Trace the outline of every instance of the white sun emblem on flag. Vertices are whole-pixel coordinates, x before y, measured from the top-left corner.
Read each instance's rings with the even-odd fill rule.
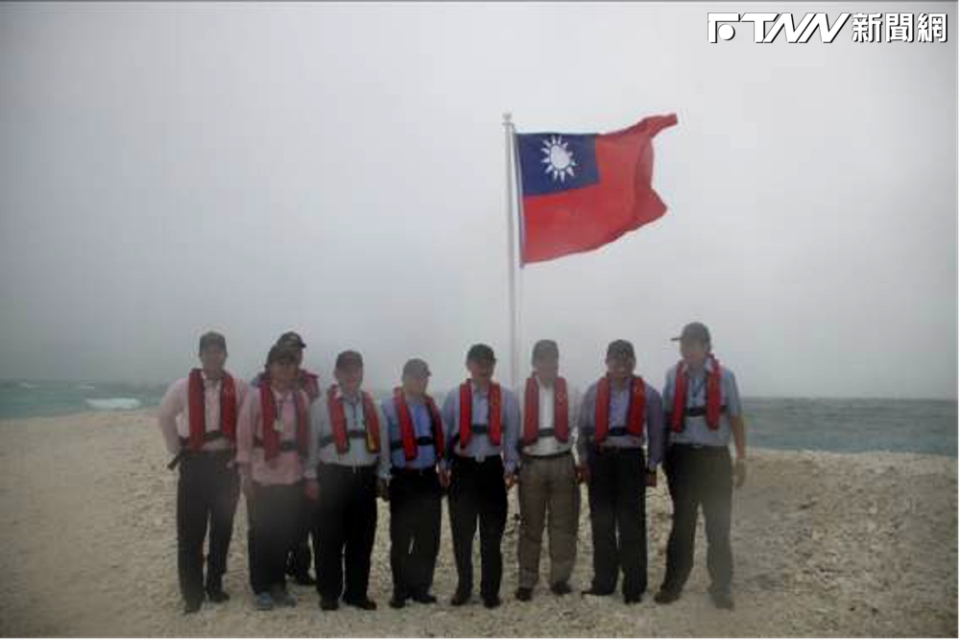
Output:
[[[545,173],[550,174],[554,182],[558,179],[563,183],[568,175],[571,178],[575,177],[574,167],[578,166],[574,159],[572,151],[568,149],[568,142],[563,140],[562,136],[552,136],[551,138],[542,140],[543,146],[541,150],[546,156],[542,159],[542,163],[546,164]]]

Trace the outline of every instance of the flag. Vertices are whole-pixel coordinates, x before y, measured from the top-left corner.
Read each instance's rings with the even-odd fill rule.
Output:
[[[623,235],[661,217],[666,211],[666,207],[651,186],[653,163],[652,139],[659,131],[677,124],[676,114],[646,118],[631,127],[608,134],[573,134],[551,133],[518,134],[516,138],[519,180],[522,198],[521,233],[521,262],[525,264],[551,260],[570,254],[590,251],[613,241]]]

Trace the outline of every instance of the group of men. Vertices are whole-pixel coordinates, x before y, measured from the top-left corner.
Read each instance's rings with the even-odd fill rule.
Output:
[[[581,396],[559,373],[559,347],[553,340],[539,340],[532,350],[532,372],[518,395],[494,381],[495,354],[487,344],[473,344],[466,356],[467,379],[437,404],[427,392],[431,372],[426,361],[411,358],[403,367],[400,384],[379,404],[363,387],[363,358],[357,351],[344,351],[335,358],[334,383],[322,390],[317,376],[301,367],[306,344],[296,332],[285,333],[269,351],[264,369],[248,384],[226,372],[226,339],[211,331],[199,338],[199,367],[172,384],[161,403],[158,423],[180,474],[177,493],[178,572],[185,613],[197,612],[205,600],[216,603],[229,599],[222,582],[239,494],[246,496],[249,576],[257,610],[297,605],[287,586],[288,574],[302,584],[315,584],[323,611],[336,610],[341,603],[369,611],[377,607],[367,594],[378,515],[376,498],[389,501],[393,594],[389,606],[437,602],[431,591],[440,542],[442,497],[446,494],[458,580],[451,606],[469,604],[473,593],[473,541],[479,531],[481,565],[479,591],[486,608],[499,607],[508,493],[516,483],[520,510],[517,601],[531,601],[537,584],[544,528],[549,535],[549,589],[558,596],[568,595],[577,553],[581,484],[587,484],[593,545],[593,580],[585,595],[613,595],[619,579],[625,603],[639,603],[647,589],[646,487],[656,486],[658,465],[663,464],[674,509],[665,574],[654,601],[666,605],[679,598],[692,567],[698,510],[704,513],[711,598],[719,608],[732,608],[730,524],[732,489],[745,481],[745,436],[739,394],[733,373],[716,360],[707,326],[691,322],[678,338],[682,360],[668,371],[662,395],[637,373],[634,347],[624,339],[611,342],[606,352],[606,373]],[[204,577],[204,543],[210,525]],[[312,552],[316,579],[309,576]],[[736,462],[728,447],[733,438]]]

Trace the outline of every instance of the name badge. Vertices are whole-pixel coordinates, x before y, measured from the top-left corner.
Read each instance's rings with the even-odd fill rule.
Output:
[[[279,419],[276,419],[273,425],[273,428],[276,433],[282,433],[283,429],[283,425],[282,421],[278,418]]]

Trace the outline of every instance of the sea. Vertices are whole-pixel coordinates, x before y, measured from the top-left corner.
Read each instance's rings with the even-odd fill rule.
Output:
[[[786,450],[817,450],[837,452],[891,451],[942,455],[956,458],[958,453],[958,404],[955,400],[799,398],[743,398],[749,446]],[[92,411],[122,411],[157,407],[166,389],[166,385],[89,382],[56,382],[8,380],[0,382],[0,422],[15,419],[69,415]],[[374,393],[382,398],[387,392]]]

